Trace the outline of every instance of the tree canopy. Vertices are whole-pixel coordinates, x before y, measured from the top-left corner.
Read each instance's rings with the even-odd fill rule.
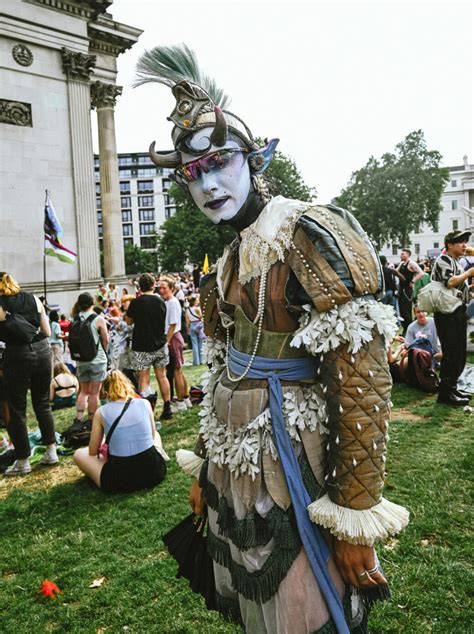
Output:
[[[211,264],[222,254],[225,245],[230,243],[235,237],[235,232],[231,227],[214,225],[206,216],[199,211],[192,201],[180,187],[173,185],[169,191],[176,203],[176,213],[164,222],[158,233],[157,242],[157,248],[159,264],[161,269],[170,272],[183,270],[184,266],[189,263],[202,264],[207,253]],[[315,189],[306,185],[294,161],[282,153],[277,151],[272,162],[265,173],[270,185],[271,191],[289,198],[308,201],[315,197]]]
[[[436,150],[428,150],[423,131],[417,130],[408,134],[405,139],[396,145],[395,152],[382,154],[381,159],[370,157],[366,165],[352,174],[350,182],[337,199],[337,204],[349,210],[356,216],[375,243],[380,248],[387,242],[396,242],[408,246],[409,233],[418,232],[423,224],[429,224],[436,232],[441,208],[440,199],[449,176],[449,170],[439,166],[443,156]]]

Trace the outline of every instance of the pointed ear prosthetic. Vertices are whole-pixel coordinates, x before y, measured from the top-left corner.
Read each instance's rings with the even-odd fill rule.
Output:
[[[274,152],[280,140],[276,138],[270,140],[265,146],[249,153],[248,162],[253,173],[254,174],[262,174],[268,167],[273,157]]]

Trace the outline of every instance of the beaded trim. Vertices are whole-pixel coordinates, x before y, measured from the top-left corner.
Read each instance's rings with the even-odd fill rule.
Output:
[[[315,272],[311,270],[310,265],[306,258],[304,256],[303,252],[295,245],[292,240],[292,247],[300,258],[303,264],[315,281],[319,283],[320,288],[322,288],[325,293],[330,300],[334,308],[336,303],[330,291],[329,287],[325,286],[321,279]]]

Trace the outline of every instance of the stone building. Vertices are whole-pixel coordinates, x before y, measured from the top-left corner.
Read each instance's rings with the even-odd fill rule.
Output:
[[[441,197],[440,203],[442,208],[440,213],[438,230],[434,231],[429,225],[420,227],[418,232],[409,234],[409,245],[388,244],[381,251],[390,262],[398,262],[401,246],[408,246],[412,251],[412,257],[420,260],[437,257],[444,245],[443,241],[444,235],[453,230],[471,230],[473,233],[470,244],[474,244],[474,165],[469,163],[466,154],[463,158],[463,164],[449,167],[449,180]]]
[[[80,290],[95,289],[101,277],[96,209],[91,107],[97,109],[102,200],[104,265],[106,279],[122,279],[124,272],[120,199],[114,117],[114,105],[122,89],[116,85],[117,58],[136,42],[142,30],[115,22],[108,11],[112,0],[2,0],[0,8],[0,141],[2,149],[0,163],[0,216],[3,224],[0,239],[0,270],[8,270],[26,290],[41,292],[43,288],[43,228],[45,189],[49,191],[63,230],[62,243],[79,254],[75,265],[65,264],[51,257],[45,258],[48,300],[67,311]]]
[[[155,241],[155,234],[164,221],[176,212],[175,202],[169,193],[171,182],[168,176],[171,170],[153,165],[148,153],[118,153],[118,166],[123,245],[134,245],[146,249],[153,248]],[[99,241],[103,240],[104,229],[103,222],[102,199],[100,179],[100,160],[97,154],[95,158],[96,192],[97,220],[99,233]]]

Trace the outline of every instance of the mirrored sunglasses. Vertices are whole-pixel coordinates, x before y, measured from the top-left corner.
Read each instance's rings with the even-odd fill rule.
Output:
[[[241,148],[228,148],[209,154],[194,161],[184,164],[175,170],[175,174],[177,178],[186,183],[192,182],[198,179],[203,172],[207,174],[211,171],[224,169],[229,166],[235,153],[247,153],[247,151]]]

